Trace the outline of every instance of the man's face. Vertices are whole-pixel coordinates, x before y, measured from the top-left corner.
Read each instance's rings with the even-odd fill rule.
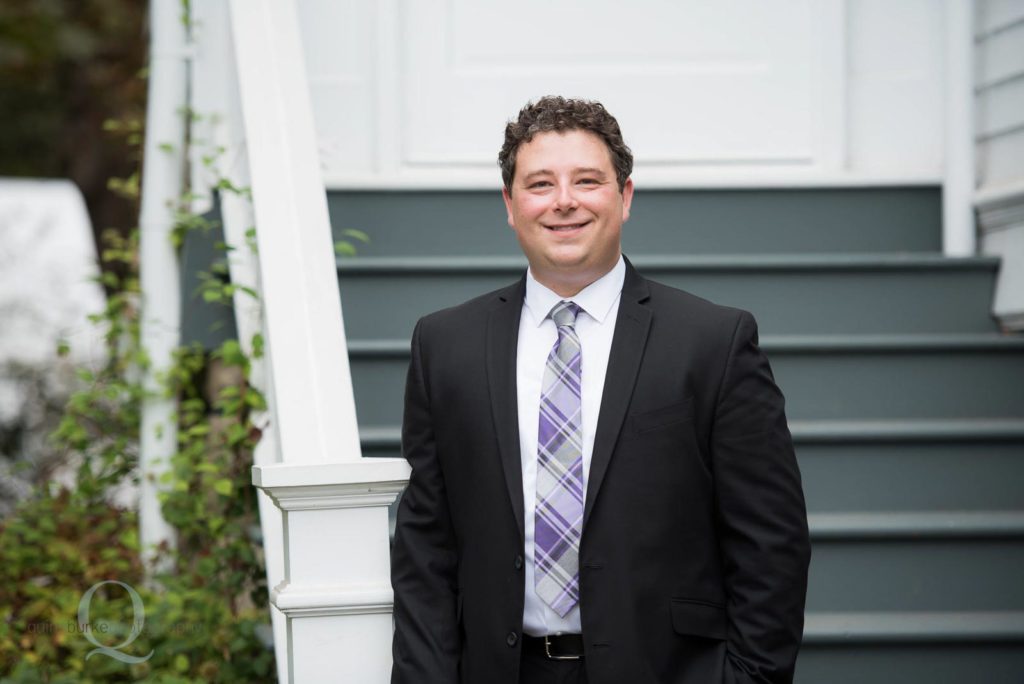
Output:
[[[542,132],[518,149],[511,194],[503,189],[509,224],[513,229],[538,281],[564,297],[573,295],[611,270],[620,256],[621,225],[628,219],[633,190],[631,178],[620,193],[609,150],[598,136],[588,131]]]

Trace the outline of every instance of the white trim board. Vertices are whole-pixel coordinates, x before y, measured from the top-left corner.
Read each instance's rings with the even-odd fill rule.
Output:
[[[944,5],[940,3],[852,3],[847,0],[806,0],[769,12],[752,0],[700,10],[645,0],[624,20],[614,0],[597,0],[581,22],[594,33],[613,36],[632,26],[629,41],[601,43],[580,54],[543,41],[543,30],[516,44],[495,44],[486,38],[501,16],[496,8],[462,0],[384,0],[371,6],[348,0],[313,0],[300,4],[322,167],[328,188],[446,189],[498,187],[496,158],[504,122],[527,100],[549,91],[602,99],[620,120],[638,161],[634,180],[647,187],[813,187],[926,184],[942,181],[944,153],[943,112]],[[753,15],[764,19],[754,32],[749,23]],[[688,39],[681,41],[676,29],[681,24]]]

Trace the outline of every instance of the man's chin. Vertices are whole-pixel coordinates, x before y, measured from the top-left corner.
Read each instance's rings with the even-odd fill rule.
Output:
[[[558,257],[547,260],[546,268],[553,274],[568,279],[576,279],[580,277],[584,277],[592,267],[588,262],[585,255],[563,255]]]
[[[531,266],[533,273],[538,282],[564,297],[572,296],[605,274],[609,269],[602,270],[585,258],[572,259],[546,260],[542,267]]]

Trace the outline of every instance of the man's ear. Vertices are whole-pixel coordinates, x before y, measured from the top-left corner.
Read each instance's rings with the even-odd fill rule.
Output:
[[[507,188],[503,186],[502,191],[502,196],[506,207],[507,215],[507,221],[510,227],[515,228],[512,209],[512,201],[510,192]]]
[[[629,219],[631,204],[634,192],[634,187],[632,179],[628,178],[625,183],[622,190],[623,206],[623,216],[622,221],[625,222]]]

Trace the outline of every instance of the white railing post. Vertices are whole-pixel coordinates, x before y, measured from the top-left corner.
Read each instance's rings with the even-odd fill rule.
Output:
[[[283,543],[284,579],[273,588],[270,601],[287,617],[287,642],[275,644],[278,658],[287,662],[287,681],[300,683],[350,681],[371,683],[387,681],[391,663],[392,605],[387,506],[395,500],[410,475],[408,465],[400,459],[362,459],[327,204],[314,128],[295,0],[229,0],[231,34],[258,252],[258,278],[263,309],[270,428],[276,439],[278,462],[256,461],[252,482],[271,498],[281,512],[281,529],[264,523],[265,545]]]
[[[230,5],[239,90],[246,136],[257,233],[263,305],[277,405],[273,415],[284,447],[282,461],[290,463],[320,463],[358,460],[361,456],[329,218],[294,0],[233,0]]]

